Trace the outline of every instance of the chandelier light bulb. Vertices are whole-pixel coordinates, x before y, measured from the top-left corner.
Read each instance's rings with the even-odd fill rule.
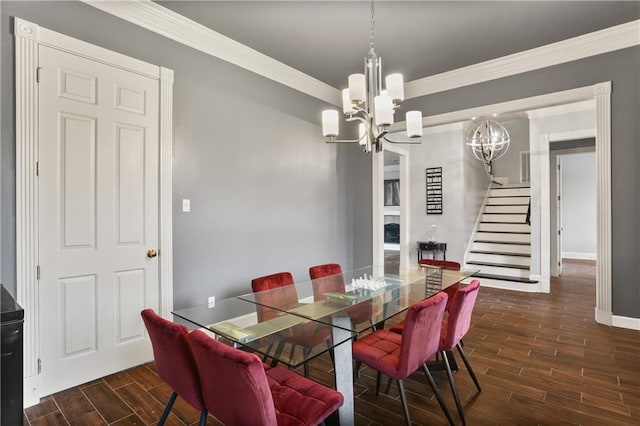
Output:
[[[350,93],[348,87],[347,89],[343,89],[342,94],[343,113],[346,114],[352,114],[356,111],[353,109],[353,105],[350,98]]]
[[[338,110],[324,110],[322,113],[322,126],[323,136],[328,137],[334,137],[338,135],[339,131],[338,114]]]
[[[406,114],[406,125],[407,135],[411,138],[422,137],[422,115],[420,111],[413,111],[408,111]]]
[[[393,101],[399,102],[404,100],[404,92],[403,79],[402,75],[398,73],[394,73],[387,76],[385,80],[386,84],[386,88]]]
[[[374,98],[374,108],[375,124],[378,126],[388,126],[393,124],[393,103],[391,97],[388,95],[379,95]]]
[[[364,74],[356,73],[358,74],[351,74],[348,78],[348,82],[350,98],[350,102],[357,104],[364,103],[366,96],[366,80]]]

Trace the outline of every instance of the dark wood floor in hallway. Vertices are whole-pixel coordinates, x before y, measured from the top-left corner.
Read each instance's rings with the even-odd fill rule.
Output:
[[[593,262],[565,261],[563,278],[552,280],[552,294],[531,294],[481,288],[474,312],[471,329],[465,338],[465,350],[484,390],[478,394],[464,366],[456,375],[468,425],[640,425],[640,332],[604,326],[594,323],[595,289],[595,267]],[[25,410],[24,425],[155,425],[171,392],[155,374],[153,364],[147,364],[97,380],[43,399],[40,404]],[[402,425],[404,421],[397,387],[393,386],[388,395],[375,396],[375,372],[365,368],[355,384],[356,425]],[[406,383],[413,424],[446,425],[445,420],[423,375],[414,374]],[[178,398],[167,425],[197,425],[198,413]],[[311,362],[311,377],[327,384],[332,383],[331,363],[327,355]],[[435,377],[455,420],[460,423],[444,372],[434,372]],[[208,425],[220,424],[210,415]]]

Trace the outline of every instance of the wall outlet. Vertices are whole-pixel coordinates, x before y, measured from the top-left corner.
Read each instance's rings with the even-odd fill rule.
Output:
[[[190,212],[190,199],[183,199],[182,202],[182,212]]]
[[[215,307],[215,296],[212,296],[208,298],[208,307],[211,308]]]

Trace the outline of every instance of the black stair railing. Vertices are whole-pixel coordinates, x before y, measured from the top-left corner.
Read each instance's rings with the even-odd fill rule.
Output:
[[[530,221],[531,205],[531,201],[529,200],[527,213],[526,215],[525,222],[529,225],[531,225]]]

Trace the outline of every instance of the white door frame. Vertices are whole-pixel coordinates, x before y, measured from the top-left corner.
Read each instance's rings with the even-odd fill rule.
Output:
[[[412,245],[410,239],[410,175],[409,171],[410,157],[410,150],[386,143],[383,152],[373,153],[373,188],[373,209],[373,265],[383,267],[384,263],[384,205],[383,201],[384,193],[384,150],[397,154],[399,158],[400,202],[400,271],[408,271],[410,256],[410,252]]]
[[[612,281],[611,258],[611,82],[607,81],[588,86],[499,103],[466,109],[423,118],[423,126],[427,127],[464,121],[472,117],[532,110],[547,107],[590,100],[595,100],[596,129],[595,133],[596,141],[597,229],[596,301],[595,312],[595,321],[602,324],[612,325]],[[541,273],[546,264],[542,256],[546,250],[546,263],[547,285],[549,274],[549,231],[541,230]],[[546,167],[546,179],[548,189],[549,170],[548,147],[547,145],[546,160],[540,159],[541,168]],[[549,212],[549,203],[545,209],[543,205],[539,211],[532,210],[532,216],[540,216],[542,212]],[[544,179],[545,173],[542,169],[538,179]],[[546,237],[546,247],[543,241]],[[537,178],[532,174],[531,179]],[[532,191],[534,185],[532,180]]]
[[[173,308],[172,231],[172,117],[173,70],[150,64],[55,32],[19,18],[14,18],[16,114],[16,269],[17,301],[25,309],[24,328],[24,407],[39,403],[39,372],[38,361],[40,354],[39,334],[38,265],[38,197],[37,170],[39,139],[38,130],[38,91],[37,74],[39,45],[44,45],[112,66],[143,75],[160,81],[159,141],[160,145],[159,169],[160,173],[159,192],[159,242],[160,314],[168,319]]]

